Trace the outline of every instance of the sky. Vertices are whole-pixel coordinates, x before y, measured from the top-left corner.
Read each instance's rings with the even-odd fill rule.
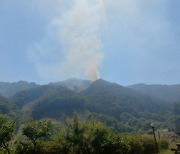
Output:
[[[21,80],[42,84],[64,80],[73,77],[85,79],[93,79],[98,75],[103,79],[123,85],[129,85],[137,83],[156,84],[180,84],[180,1],[178,0],[89,0],[33,0],[29,1],[19,0],[0,0],[0,81],[11,82],[15,82]]]

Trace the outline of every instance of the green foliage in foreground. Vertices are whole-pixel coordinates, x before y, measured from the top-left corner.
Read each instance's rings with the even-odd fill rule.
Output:
[[[16,141],[11,143],[14,143],[13,147],[10,147],[14,150],[8,150],[4,147],[0,148],[0,153],[6,153],[6,151],[9,153],[18,154],[58,154],[62,153],[69,154],[110,154],[108,153],[117,154],[153,154],[155,150],[154,146],[154,142],[153,138],[149,136],[137,135],[123,135],[112,130],[104,124],[98,121],[93,119],[88,121],[82,121],[76,113],[73,118],[69,120],[66,125],[61,126],[60,124],[54,123],[48,120],[32,121],[27,122],[21,129],[22,133],[18,139],[16,136]],[[0,130],[0,141],[7,144],[12,139],[12,135],[14,128],[14,123],[9,119],[5,116],[0,116],[1,121]],[[165,141],[159,141],[159,149],[167,149],[169,144]],[[5,132],[6,136],[3,136],[3,132]],[[7,150],[5,151],[3,151],[3,148]],[[3,130],[4,127],[6,131]]]
[[[45,137],[49,135],[49,131],[51,126],[51,121],[29,121],[22,129],[23,135],[24,135],[32,142],[34,151],[36,151],[37,140],[41,138]]]
[[[5,150],[6,150],[8,154],[10,154],[9,141],[12,139],[15,126],[15,123],[8,118],[8,117],[4,115],[0,115],[0,147]]]

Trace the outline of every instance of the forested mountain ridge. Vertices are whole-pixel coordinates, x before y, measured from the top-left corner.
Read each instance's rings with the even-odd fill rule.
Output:
[[[128,127],[129,132],[129,127],[133,127],[133,125],[138,125],[137,127],[145,130],[147,125],[152,121],[165,122],[172,106],[165,102],[158,99],[154,98],[135,90],[113,83],[100,79],[96,81],[91,83],[86,89],[82,90],[70,89],[63,85],[56,84],[52,84],[40,86],[26,90],[20,92],[9,99],[27,114],[36,119],[46,118],[63,119],[73,115],[74,111],[76,111],[85,116],[83,117],[93,116],[110,124],[116,124],[121,122],[120,126]]]
[[[141,84],[134,84],[136,85],[132,85],[128,86],[128,87],[141,92],[152,97],[157,98],[164,101],[171,102],[175,102],[180,101],[180,84],[170,85],[165,85],[155,84],[151,85]]]
[[[72,91],[68,90],[66,87],[54,85],[43,85],[35,88],[33,88],[19,92],[15,95],[10,98],[10,100],[16,104],[19,108],[21,108],[31,102],[44,96],[44,97],[53,96],[57,94],[57,95],[62,92],[66,94],[72,93]]]
[[[92,83],[86,90],[82,91],[83,95],[85,95],[88,100],[87,108],[92,112],[94,112],[99,113],[104,115],[108,115],[116,119],[119,123],[117,127],[121,127],[120,129],[125,131],[127,130],[131,130],[131,127],[138,127],[138,129],[143,129],[141,130],[148,128],[149,123],[153,121],[165,122],[169,121],[166,119],[171,111],[172,106],[169,104],[165,102],[155,98],[151,97],[140,92],[123,86],[100,79]]]
[[[34,83],[29,83],[25,81],[20,81],[18,82],[11,83],[9,82],[0,82],[0,92],[3,96],[10,97],[23,90],[32,89],[30,88],[38,87],[38,85]]]
[[[115,113],[117,113],[115,112],[121,113],[121,110],[117,111],[120,106],[122,108],[123,105],[128,106],[128,110],[131,110],[129,109],[133,106],[139,107],[138,108],[143,111],[144,109],[148,110],[152,112],[157,110],[164,110],[165,108],[167,109],[169,105],[166,103],[155,98],[149,96],[142,93],[123,86],[100,79],[91,84],[87,89],[81,92],[83,94],[88,97],[91,105],[93,104],[96,105],[100,104],[105,108],[106,104],[107,105],[107,109],[103,109],[106,111],[111,109],[114,105],[114,111],[111,112]],[[110,109],[109,107],[110,105]]]

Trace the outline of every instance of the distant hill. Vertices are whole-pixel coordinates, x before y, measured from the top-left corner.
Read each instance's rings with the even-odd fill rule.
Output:
[[[63,115],[72,116],[75,110],[80,112],[83,111],[82,107],[84,103],[84,101],[83,97],[79,96],[78,97],[78,93],[72,90],[70,90],[63,86],[59,85],[45,85],[35,88],[34,88],[17,93],[17,94],[10,98],[14,104],[15,103],[22,111],[22,112],[31,116],[36,119],[46,118],[50,118],[61,119]]]
[[[42,97],[48,98],[46,97],[50,96],[59,95],[59,93],[63,93],[68,94],[74,93],[66,88],[66,87],[54,85],[41,85],[43,86],[39,86],[35,88],[33,88],[26,90],[21,91],[16,94],[9,99],[20,108],[22,108],[31,102],[32,102],[41,98]]]
[[[131,88],[135,90],[137,90],[145,94],[150,96],[151,97],[157,98],[164,101],[171,102],[175,102],[180,101],[180,84],[172,85],[160,85],[156,84],[152,85],[140,84],[134,84],[136,85],[132,85],[128,87]]]
[[[0,82],[0,94],[1,94],[6,97],[10,97],[23,90],[26,90],[31,88],[38,87],[38,85],[34,83],[29,83],[25,81],[21,81],[12,83],[6,82]]]

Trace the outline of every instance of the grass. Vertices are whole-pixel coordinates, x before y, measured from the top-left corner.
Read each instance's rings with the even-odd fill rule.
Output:
[[[161,151],[160,154],[174,154],[174,152],[170,150],[165,150],[167,151]]]
[[[163,133],[162,139],[166,140],[166,142],[167,140],[169,144],[169,148],[167,150],[163,150],[159,153],[162,154],[174,154],[174,151],[171,151],[171,148],[176,148],[176,143],[180,142],[178,141],[180,140],[175,140],[173,142],[170,136],[172,136],[176,134],[172,132],[168,132],[164,134]]]

